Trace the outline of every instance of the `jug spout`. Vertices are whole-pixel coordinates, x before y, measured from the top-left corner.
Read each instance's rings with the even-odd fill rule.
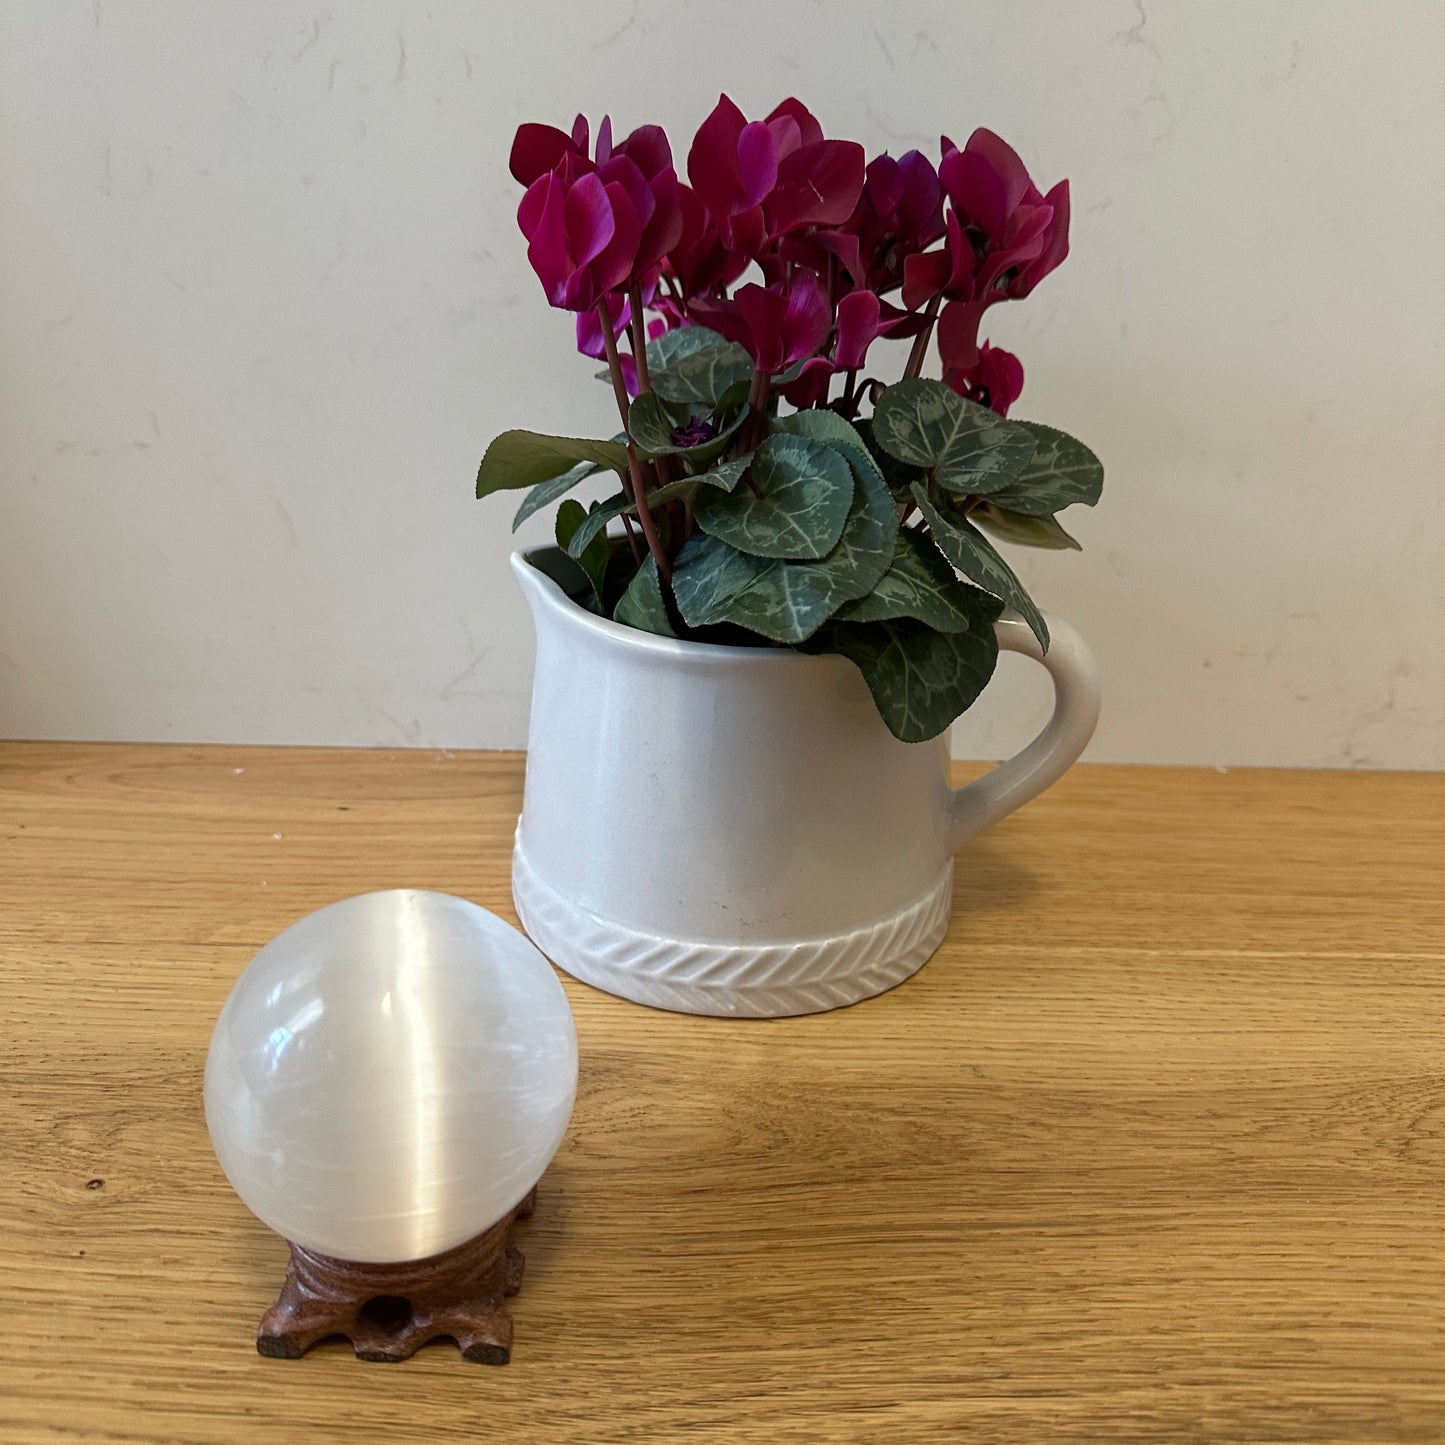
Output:
[[[551,548],[512,552],[510,562],[536,624],[540,624],[546,613],[559,607],[569,605],[570,592],[579,584],[585,585],[585,577],[578,565],[563,553]]]

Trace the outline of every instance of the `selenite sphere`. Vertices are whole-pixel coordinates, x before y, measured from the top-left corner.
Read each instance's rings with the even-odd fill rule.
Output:
[[[278,1234],[312,1251],[356,1262],[395,1263],[426,1258],[466,1242],[506,1216],[537,1182],[562,1141],[574,1102],[577,1074],[576,1036],[569,1005],[550,964],[524,936],[485,909],[455,896],[426,891],[393,890],[354,897],[323,908],[286,929],[259,952],[238,979],[218,1018],[205,1069],[205,1113],[214,1148],[227,1177],[248,1207]]]

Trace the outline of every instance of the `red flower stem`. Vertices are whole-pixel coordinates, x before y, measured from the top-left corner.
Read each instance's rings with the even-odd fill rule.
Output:
[[[671,582],[672,568],[659,538],[647,500],[647,489],[642,463],[629,435],[627,443],[630,482],[641,528],[662,579]],[[617,404],[625,431],[628,423],[629,405],[611,314],[606,299],[602,297],[596,305]]]
[[[640,391],[651,391],[650,375],[646,353],[646,334],[640,286],[633,283],[628,292],[630,312],[629,336],[633,358],[636,366]]]
[[[758,371],[753,376],[747,401],[751,414],[748,421],[748,443],[744,450],[754,450],[760,445],[766,434],[768,397],[772,378],[769,374]]]
[[[637,374],[639,393],[652,391],[646,352],[646,336],[640,286],[634,284],[629,290],[630,321],[628,329],[629,343]],[[671,458],[659,457],[654,460],[659,485],[664,485],[673,479]]]
[[[601,298],[596,307],[602,334],[605,354],[607,359],[617,405],[624,427],[627,425],[630,405],[617,347],[612,317],[606,299]]]
[[[630,518],[624,511],[622,518],[626,535],[634,561],[640,566],[644,558]]]
[[[903,379],[917,378],[921,372],[942,298],[940,294],[933,297],[928,304],[924,314],[926,324],[916,337],[903,374]]]

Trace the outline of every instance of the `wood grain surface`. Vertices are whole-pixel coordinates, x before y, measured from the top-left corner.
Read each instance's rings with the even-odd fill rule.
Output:
[[[963,854],[949,941],[918,977],[887,996],[825,1017],[738,1023],[652,1013],[567,981],[582,1052],[573,1126],[519,1240],[529,1257],[510,1367],[473,1367],[441,1345],[400,1366],[361,1365],[339,1344],[292,1363],[258,1357],[253,1329],[280,1284],[287,1249],[233,1195],[210,1152],[200,1105],[204,1054],[219,1005],[252,953],[287,923],[330,900],[368,889],[412,884],[461,893],[510,918],[507,853],[520,793],[520,758],[499,755],[0,743],[0,1437],[9,1442],[760,1442],[1383,1442],[1445,1441],[1445,776],[1083,768]]]

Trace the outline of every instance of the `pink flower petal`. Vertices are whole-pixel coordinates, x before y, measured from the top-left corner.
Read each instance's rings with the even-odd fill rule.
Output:
[[[836,367],[840,370],[854,370],[863,365],[869,347],[879,334],[880,302],[877,294],[869,290],[856,290],[841,298],[837,310],[837,326],[838,334],[834,357]]]
[[[525,186],[531,186],[538,178],[554,168],[566,153],[575,151],[574,143],[568,135],[552,126],[535,123],[526,123],[518,127],[510,154],[509,169],[514,178]]]
[[[886,153],[868,163],[865,173],[865,199],[880,217],[891,217],[897,210],[904,194],[904,184],[899,163]]]
[[[606,355],[602,328],[597,309],[593,308],[577,312],[576,323],[577,349],[581,354],[599,359]],[[614,324],[614,338],[621,337],[630,319],[630,304],[626,294],[615,294],[607,297]]]
[[[955,208],[964,221],[983,230],[988,236],[998,238],[1003,235],[1010,209],[1005,181],[984,156],[967,150],[951,152],[944,160],[939,171],[940,180]]]
[[[553,173],[534,182],[522,204],[532,211],[532,230],[529,238],[528,259],[542,283],[549,302],[553,306],[564,306],[567,283],[573,271],[567,245],[566,218],[566,189]]]
[[[671,146],[663,129],[655,125],[645,125],[637,128],[623,141],[614,147],[614,153],[625,154],[650,181],[663,170],[670,170],[674,167]]]
[[[896,164],[901,183],[901,195],[897,205],[898,231],[912,246],[926,247],[944,234],[941,184],[932,163],[920,151],[914,150],[905,154]]]
[[[1026,168],[1017,153],[994,133],[984,128],[979,128],[971,135],[964,152],[980,156],[999,177],[1005,189],[1005,210],[1010,211],[1024,199],[1032,183]]]
[[[939,319],[937,331],[939,351],[945,368],[968,369],[976,364],[979,354],[977,336],[987,301],[950,301],[945,305]]]
[[[770,124],[779,118],[786,117],[792,120],[798,128],[801,144],[815,144],[824,138],[821,126],[808,109],[799,100],[791,97],[781,102],[765,119]]]
[[[684,220],[681,198],[681,187],[670,165],[653,175],[649,185],[653,201],[652,213],[645,223],[638,251],[637,266],[639,270],[651,269],[678,244],[683,234]]]
[[[612,232],[604,248],[589,267],[593,284],[599,294],[622,288],[630,282],[642,232],[642,224],[623,185],[614,181],[606,186],[606,196],[613,224]]]
[[[783,360],[777,371],[817,351],[825,341],[832,324],[832,313],[826,290],[812,273],[804,271],[796,274],[787,289],[785,306],[779,324],[779,332],[783,350]]]
[[[550,172],[545,172],[530,184],[519,205],[517,216],[519,228],[530,241],[541,223],[549,194],[554,186],[561,188],[561,180]]]
[[[805,361],[797,378],[782,389],[782,394],[789,403],[800,410],[821,405],[826,398],[832,378],[838,368],[820,356]]]
[[[1024,369],[1018,357],[1001,348],[991,348],[986,342],[981,349],[984,383],[988,387],[991,407],[1001,415],[1006,416],[1010,407],[1018,398],[1024,386]]]
[[[740,204],[732,209],[740,210],[758,207],[777,181],[779,167],[777,142],[766,124],[761,122],[753,122],[746,125],[739,134],[737,145],[736,173],[738,178]]]
[[[986,405],[1000,415],[1006,416],[1011,405],[1018,399],[1024,385],[1024,370],[1018,358],[1005,350],[984,343],[980,349],[977,361],[971,368],[945,368],[943,379],[956,393],[980,404]]]
[[[716,332],[728,340],[750,348],[752,344],[752,332],[746,321],[741,315],[736,302],[712,298],[697,298],[690,303],[688,313],[691,321]]]
[[[764,123],[774,140],[777,154],[780,159],[791,153],[802,145],[802,138],[797,122],[788,116],[779,116]]]
[[[731,214],[721,229],[721,238],[731,252],[743,255],[748,261],[756,257],[761,262],[766,259],[761,255],[767,235],[763,208],[754,207],[748,210]]]
[[[843,230],[816,230],[783,236],[778,243],[777,254],[783,262],[804,266],[822,276],[827,276],[830,257],[835,259],[842,274],[850,285],[866,287],[867,278],[858,237]]]
[[[906,307],[914,311],[945,290],[953,270],[953,264],[947,252],[939,250],[910,256],[905,260],[902,299]]]
[[[1069,183],[1065,179],[1052,188],[1044,198],[1044,202],[1053,211],[1045,246],[1040,256],[1026,267],[1021,280],[1029,290],[1059,265],[1068,255],[1069,244],[1070,200]]]
[[[779,235],[805,225],[838,225],[850,219],[863,191],[865,154],[861,146],[852,141],[824,141],[798,148],[778,165],[776,188],[764,207],[770,234]]]
[[[724,94],[696,132],[688,157],[687,170],[692,187],[714,218],[719,220],[728,215],[740,189],[738,174],[738,140],[747,121],[738,107]]]
[[[656,201],[652,188],[639,168],[627,157],[614,153],[607,162],[599,166],[597,174],[606,186],[620,184],[624,189],[641,224],[645,225],[652,215],[656,205]]]
[[[758,370],[774,374],[789,364],[783,358],[783,316],[786,300],[774,290],[751,283],[738,289],[734,298],[738,313],[748,328],[748,339],[742,342],[751,353]]]
[[[921,312],[905,310],[885,301],[880,301],[880,314],[879,335],[889,338],[905,338],[915,336],[929,324]]]
[[[566,197],[566,240],[568,254],[574,268],[583,268],[600,255],[615,233],[613,207],[609,199],[609,189],[595,173],[583,177],[568,190]]]

